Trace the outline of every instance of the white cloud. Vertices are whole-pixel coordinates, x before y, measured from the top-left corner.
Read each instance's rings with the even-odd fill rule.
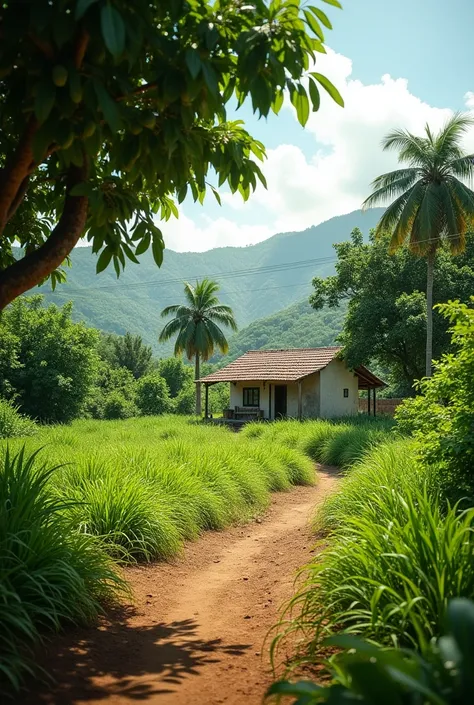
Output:
[[[329,50],[327,55],[318,57],[317,69],[332,80],[344,97],[345,109],[338,107],[322,89],[321,110],[311,115],[306,128],[315,138],[314,152],[306,155],[298,146],[291,144],[291,134],[282,134],[282,144],[268,152],[268,158],[263,168],[268,184],[268,191],[260,187],[245,205],[238,195],[223,194],[222,216],[201,225],[183,216],[176,222],[166,224],[164,228],[169,248],[180,250],[205,250],[216,246],[252,244],[280,231],[298,230],[321,222],[331,217],[357,209],[370,192],[370,183],[376,176],[397,167],[397,154],[381,150],[381,140],[392,128],[403,128],[419,134],[427,122],[437,131],[453,111],[431,106],[410,93],[407,80],[384,75],[378,84],[368,85],[351,78],[352,62],[348,58]],[[474,91],[465,94],[466,107],[474,112]],[[466,147],[474,151],[474,129],[466,138]],[[262,225],[251,224],[257,212]],[[285,109],[294,110],[290,104]]]
[[[234,246],[242,246],[250,244],[255,244],[270,237],[274,232],[271,227],[264,225],[239,225],[235,222],[227,218],[221,217],[213,220],[206,216],[202,216],[203,224],[199,224],[184,214],[180,208],[180,218],[158,223],[163,232],[166,247],[179,252],[186,251],[200,252],[219,247]]]

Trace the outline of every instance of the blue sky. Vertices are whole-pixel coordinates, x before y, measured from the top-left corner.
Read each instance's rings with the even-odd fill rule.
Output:
[[[404,127],[418,133],[426,121],[438,129],[452,111],[474,109],[474,0],[361,0],[343,0],[343,11],[324,5],[333,25],[333,31],[327,33],[328,55],[319,60],[317,69],[330,77],[343,94],[347,106],[341,110],[327,98],[318,113],[312,115],[306,129],[300,127],[290,106],[268,120],[257,120],[248,106],[238,111],[250,132],[265,143],[269,155],[264,168],[269,184],[268,192],[260,188],[247,204],[243,204],[240,197],[225,194],[222,209],[209,197],[203,207],[185,201],[178,222],[167,223],[163,229],[168,248],[180,250],[203,250],[218,246],[252,244],[281,231],[300,230],[336,215],[354,210],[368,194],[372,178],[396,165],[396,157],[380,152],[380,140],[391,127]],[[474,134],[468,137],[465,147],[474,151]]]

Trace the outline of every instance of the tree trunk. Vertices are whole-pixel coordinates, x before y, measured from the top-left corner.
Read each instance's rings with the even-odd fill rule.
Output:
[[[430,250],[427,257],[427,281],[426,294],[427,318],[426,341],[426,362],[425,377],[431,377],[432,369],[432,364],[433,332],[433,284],[434,274],[435,252],[434,250]]]
[[[196,415],[200,417],[202,413],[201,394],[201,383],[196,381]],[[196,353],[195,360],[195,378],[197,381],[200,377],[200,358],[198,353]]]
[[[82,235],[86,224],[88,208],[88,199],[84,196],[72,196],[68,193],[73,186],[87,179],[87,167],[76,167],[72,166],[69,171],[67,186],[67,191],[61,216],[57,224],[49,237],[41,247],[20,259],[0,273],[0,312],[17,297],[40,283],[64,262]]]

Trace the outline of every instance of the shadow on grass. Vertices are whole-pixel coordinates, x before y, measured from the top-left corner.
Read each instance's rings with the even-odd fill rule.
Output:
[[[193,619],[149,625],[133,624],[138,613],[132,608],[122,608],[109,614],[102,624],[94,628],[75,629],[57,637],[36,657],[37,664],[51,675],[53,682],[33,682],[28,685],[28,691],[15,701],[16,705],[37,705],[44,703],[59,705],[72,705],[77,701],[105,700],[119,696],[132,701],[143,701],[160,694],[172,693],[183,679],[198,675],[206,664],[219,662],[224,655],[236,657],[243,655],[250,646],[241,644],[227,644],[220,639],[204,640],[198,637],[198,623]]]

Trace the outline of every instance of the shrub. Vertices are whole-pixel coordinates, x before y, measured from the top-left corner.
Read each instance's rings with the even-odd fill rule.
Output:
[[[12,437],[33,435],[37,429],[36,424],[31,420],[21,414],[18,407],[6,400],[0,399],[0,439],[12,438]]]
[[[159,415],[170,411],[170,402],[168,388],[165,380],[156,373],[142,377],[137,384],[136,403],[141,413],[145,415]]]
[[[424,463],[439,467],[439,477],[444,495],[453,499],[468,495],[472,498],[474,494],[474,334],[474,308],[458,302],[438,306],[440,310],[451,322],[452,341],[457,350],[455,354],[445,355],[436,366],[433,377],[420,383],[421,396],[404,402],[396,411],[396,418],[399,426],[403,431],[412,433],[416,440],[419,454]],[[474,296],[471,300],[474,306]]]
[[[7,448],[0,458],[0,651],[2,655],[0,691],[4,686],[18,690],[22,676],[35,669],[25,649],[39,641],[44,630],[57,630],[63,622],[86,622],[95,617],[99,611],[101,601],[114,599],[123,588],[123,584],[117,576],[110,561],[94,538],[74,530],[67,516],[65,502],[50,492],[51,477],[54,471],[52,467],[39,464],[36,453],[29,454],[22,450],[13,455]]]
[[[191,415],[195,413],[196,399],[196,390],[194,384],[192,384],[181,389],[175,400],[175,413],[182,415]]]
[[[109,420],[114,420],[125,419],[137,415],[138,411],[136,405],[130,400],[126,398],[122,392],[116,390],[109,393],[102,401],[102,418]]]

